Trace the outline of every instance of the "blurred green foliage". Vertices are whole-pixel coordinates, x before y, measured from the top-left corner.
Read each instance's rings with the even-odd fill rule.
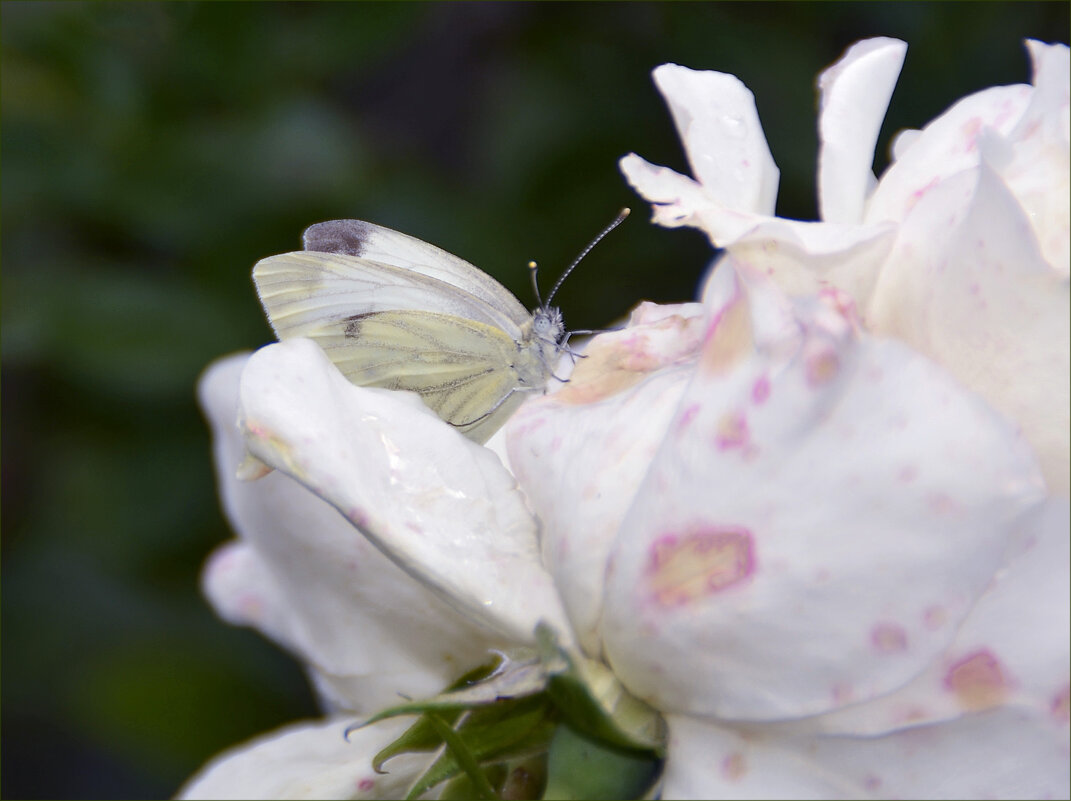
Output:
[[[630,150],[683,171],[686,161],[648,71],[666,61],[735,73],[753,90],[772,152],[782,171],[779,213],[814,218],[815,77],[853,41],[876,34],[904,38],[911,46],[879,147],[878,170],[892,131],[923,124],[960,96],[989,85],[1030,80],[1023,37],[1068,41],[1068,3],[630,3],[626,4],[162,3],[7,2],[2,12],[3,518],[2,792],[5,797],[166,797],[210,755],[254,734],[317,711],[299,667],[258,635],[217,622],[198,592],[198,570],[211,549],[230,536],[215,501],[208,437],[193,400],[197,375],[212,358],[271,340],[248,277],[254,261],[295,247],[308,223],[354,216],[406,231],[475,262],[531,303],[525,263],[537,259],[546,284],[623,204],[640,212],[595,251],[558,297],[572,327],[603,327],[641,300],[690,299],[712,253],[696,232],[655,229],[617,171],[616,159]]]

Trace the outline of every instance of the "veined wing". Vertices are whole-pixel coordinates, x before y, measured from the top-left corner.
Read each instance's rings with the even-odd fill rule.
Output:
[[[484,442],[523,399],[525,391],[543,388],[547,376],[528,384],[513,366],[524,355],[513,340],[498,328],[465,318],[428,312],[386,311],[350,315],[308,335],[316,341],[345,376],[357,385],[416,391],[433,411],[477,442]]]
[[[304,250],[346,254],[382,264],[412,270],[452,285],[498,309],[517,325],[521,325],[532,315],[511,293],[496,280],[466,261],[419,239],[372,223],[351,219],[329,221],[311,226],[303,233]]]
[[[255,264],[253,275],[259,297],[271,324],[280,339],[314,335],[321,327],[362,314],[395,310],[428,311],[461,317],[502,329],[503,333],[516,340],[521,338],[520,326],[532,316],[527,312],[520,324],[509,314],[473,294],[425,273],[346,254],[302,251],[269,257]]]

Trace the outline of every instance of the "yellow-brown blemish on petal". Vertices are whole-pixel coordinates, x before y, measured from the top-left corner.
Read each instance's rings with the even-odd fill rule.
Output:
[[[954,693],[958,702],[963,708],[974,711],[991,708],[1002,703],[1009,693],[1010,683],[1002,668],[998,659],[986,649],[981,649],[954,663],[946,673],[944,684],[947,689]]]
[[[698,345],[697,331],[702,324],[702,318],[669,315],[656,321],[619,332],[611,332],[594,338],[577,364],[567,384],[553,396],[556,401],[575,405],[592,403],[625,391],[654,373],[670,365],[687,362],[695,358]]]
[[[236,478],[240,481],[255,481],[271,473],[274,469],[247,451],[237,469],[236,474]]]
[[[685,535],[667,534],[661,537],[652,545],[647,570],[647,580],[657,602],[664,606],[679,606],[720,591],[746,580],[755,569],[752,536],[747,530],[733,527],[708,526],[692,530]]]
[[[832,350],[824,350],[806,357],[806,375],[808,383],[811,387],[823,385],[833,379],[840,370],[840,361],[836,352]]]
[[[740,412],[727,412],[718,421],[715,437],[715,444],[718,449],[723,450],[739,448],[747,444],[749,437],[749,431],[746,417]]]
[[[744,296],[738,295],[710,321],[699,364],[700,371],[709,375],[718,375],[724,373],[753,351],[753,343],[752,324],[749,307]]]

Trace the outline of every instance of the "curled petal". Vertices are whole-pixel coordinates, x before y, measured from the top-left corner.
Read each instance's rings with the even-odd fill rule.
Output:
[[[667,227],[698,226],[697,212],[712,203],[701,186],[693,180],[668,168],[652,165],[641,157],[633,153],[620,159],[620,169],[635,190],[652,204],[654,211],[653,222]]]
[[[819,136],[820,140],[818,185],[821,217],[826,222],[861,223],[866,200],[876,182],[872,170],[875,147],[882,123],[907,50],[907,44],[896,39],[872,38],[854,44],[838,62],[819,77],[820,101]]]
[[[758,116],[753,95],[739,79],[726,73],[693,70],[674,64],[664,64],[653,71],[654,80],[667,103],[684,146],[694,175],[712,203],[732,209],[766,215],[774,214],[779,172],[770,153]]]
[[[330,505],[285,474],[275,470],[257,481],[238,481],[235,471],[246,449],[237,426],[239,381],[249,357],[242,355],[219,361],[208,369],[198,385],[201,403],[212,427],[218,482],[225,513],[241,540],[221,547],[207,563],[203,580],[205,592],[223,618],[233,623],[256,627],[313,667],[313,676],[330,706],[369,713],[395,700],[398,694],[431,695],[456,678],[456,672],[479,661],[490,643],[488,636],[382,554]]]
[[[510,643],[533,642],[535,625],[543,620],[567,637],[564,612],[550,576],[541,565],[534,521],[512,476],[493,453],[465,439],[426,408],[416,395],[351,385],[311,340],[292,340],[263,348],[250,358],[241,382],[241,424],[249,450],[262,461],[290,475],[335,507],[353,525],[351,542],[369,540],[395,564],[472,622]],[[345,544],[333,557],[346,560]]]

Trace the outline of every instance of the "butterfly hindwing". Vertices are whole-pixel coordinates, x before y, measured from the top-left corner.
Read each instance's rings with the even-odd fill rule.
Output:
[[[478,322],[448,315],[399,311],[387,311],[346,316],[324,325],[311,338],[319,344],[348,380],[358,385],[417,392],[428,406],[445,420],[479,442],[477,428],[493,433],[501,416],[510,413],[524,397],[525,384],[512,365],[518,352],[516,343],[499,330]]]

